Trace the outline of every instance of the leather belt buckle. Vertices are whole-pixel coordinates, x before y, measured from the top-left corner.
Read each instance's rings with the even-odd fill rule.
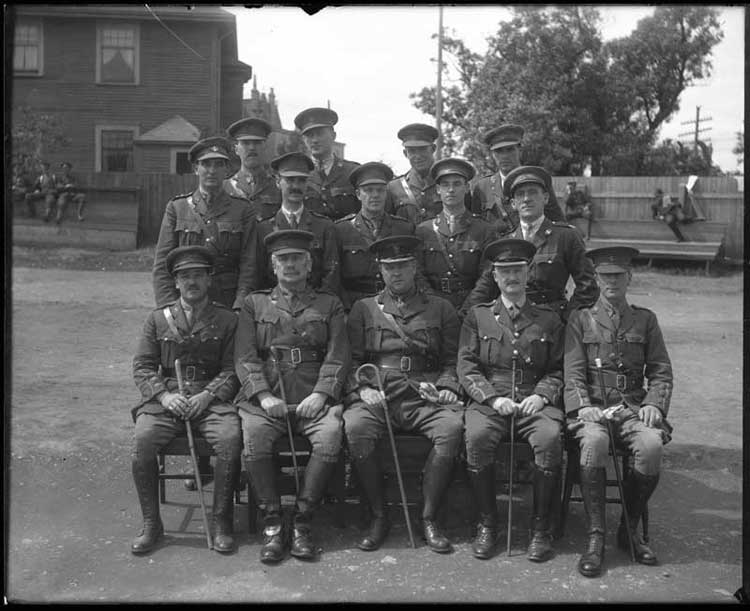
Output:
[[[627,379],[626,375],[622,374],[616,374],[616,386],[617,390],[622,391],[627,391]]]
[[[440,290],[445,293],[451,293],[450,283],[450,279],[446,278],[440,278]]]
[[[195,380],[196,369],[194,365],[190,365],[185,367],[185,375],[184,377],[188,380]]]
[[[400,370],[403,372],[407,372],[411,371],[411,358],[408,356],[402,356],[400,362]]]
[[[524,382],[524,369],[520,367],[516,369],[516,384],[523,384]]]
[[[292,348],[290,351],[291,361],[293,365],[296,365],[302,362],[301,351],[299,348]]]

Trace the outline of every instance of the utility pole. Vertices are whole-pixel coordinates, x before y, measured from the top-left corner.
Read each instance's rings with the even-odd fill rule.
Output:
[[[700,122],[710,121],[713,119],[709,117],[700,118],[700,106],[696,106],[696,116],[694,121],[681,122],[682,125],[694,124],[695,126],[694,132],[686,132],[678,135],[678,139],[680,137],[694,135],[694,147],[697,148],[698,146],[699,134],[701,132],[709,131],[713,128],[710,127],[700,128]]]
[[[443,6],[439,4],[439,19],[437,75],[436,102],[436,127],[438,134],[436,152],[436,159],[441,159],[442,155],[442,147],[443,141],[441,124],[442,120],[442,53],[443,31]]]

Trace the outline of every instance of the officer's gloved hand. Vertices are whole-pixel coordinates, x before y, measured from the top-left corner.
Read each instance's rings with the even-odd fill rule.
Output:
[[[364,387],[359,390],[360,397],[365,404],[372,407],[380,407],[385,410],[385,397],[383,393],[371,387]]]
[[[658,428],[663,419],[661,411],[655,406],[650,404],[647,404],[640,407],[638,414],[640,419],[649,427],[654,428]]]
[[[161,405],[170,413],[180,418],[184,418],[189,413],[191,406],[187,398],[179,392],[164,392],[160,398]]]
[[[316,418],[324,407],[328,396],[320,392],[313,392],[302,400],[296,407],[296,413],[298,417],[312,419]]]
[[[190,410],[185,417],[186,420],[191,420],[196,418],[205,411],[213,400],[214,397],[207,391],[203,391],[188,398],[188,402],[190,406]]]
[[[580,408],[578,414],[578,419],[585,422],[604,422],[606,419],[604,412],[598,407],[592,406]]]
[[[503,416],[511,415],[516,411],[517,405],[516,403],[512,402],[510,398],[504,397],[497,397],[492,400],[491,405],[494,410],[499,414]]]
[[[285,402],[281,399],[268,392],[264,393],[263,397],[259,397],[260,406],[265,410],[268,415],[274,418],[282,418],[286,416],[287,406]]]

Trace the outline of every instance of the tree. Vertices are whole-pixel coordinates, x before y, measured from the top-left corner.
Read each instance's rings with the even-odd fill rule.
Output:
[[[40,112],[33,109],[29,106],[20,106],[13,110],[11,127],[13,158],[14,163],[20,163],[26,173],[34,173],[46,156],[70,145],[69,139],[65,136],[61,119],[57,114]]]
[[[744,132],[736,132],[737,141],[732,151],[737,157],[737,164],[741,166],[744,162]]]
[[[447,151],[471,157],[480,167],[494,168],[490,157],[479,139],[484,131],[502,122],[519,122],[526,130],[522,155],[524,163],[545,166],[554,173],[579,174],[590,160],[593,174],[642,174],[646,156],[653,146],[659,129],[679,108],[679,94],[695,80],[711,75],[710,49],[722,39],[716,11],[703,7],[657,7],[653,16],[641,20],[631,36],[604,44],[599,31],[600,15],[594,7],[565,5],[557,8],[513,7],[511,20],[500,24],[497,34],[489,39],[488,51],[483,57],[470,51],[460,40],[446,36],[443,47],[459,78],[443,92],[444,141]],[[411,96],[417,109],[435,115],[435,87],[427,88]]]

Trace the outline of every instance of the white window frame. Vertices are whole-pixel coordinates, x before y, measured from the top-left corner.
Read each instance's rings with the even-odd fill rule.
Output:
[[[177,153],[189,153],[190,148],[188,145],[183,147],[170,147],[169,151],[170,157],[170,174],[177,174]]]
[[[140,84],[140,24],[129,22],[97,22],[96,39],[96,49],[95,80],[96,84],[111,86],[134,86]],[[103,81],[101,72],[103,29],[132,29],[134,33],[134,80],[131,82],[115,82]]]
[[[29,26],[37,26],[39,30],[38,57],[37,68],[35,71],[27,70],[18,70],[13,67],[13,72],[14,76],[43,76],[44,72],[44,34],[43,21],[39,19],[19,18],[16,24],[16,28],[18,25]],[[14,56],[13,61],[15,61],[15,34],[14,32],[13,51]]]
[[[133,134],[134,145],[133,150],[133,159],[135,163],[135,141],[139,135],[139,127],[131,125],[116,125],[109,124],[105,125],[95,125],[95,172],[102,172],[102,132],[111,131],[131,131]]]

